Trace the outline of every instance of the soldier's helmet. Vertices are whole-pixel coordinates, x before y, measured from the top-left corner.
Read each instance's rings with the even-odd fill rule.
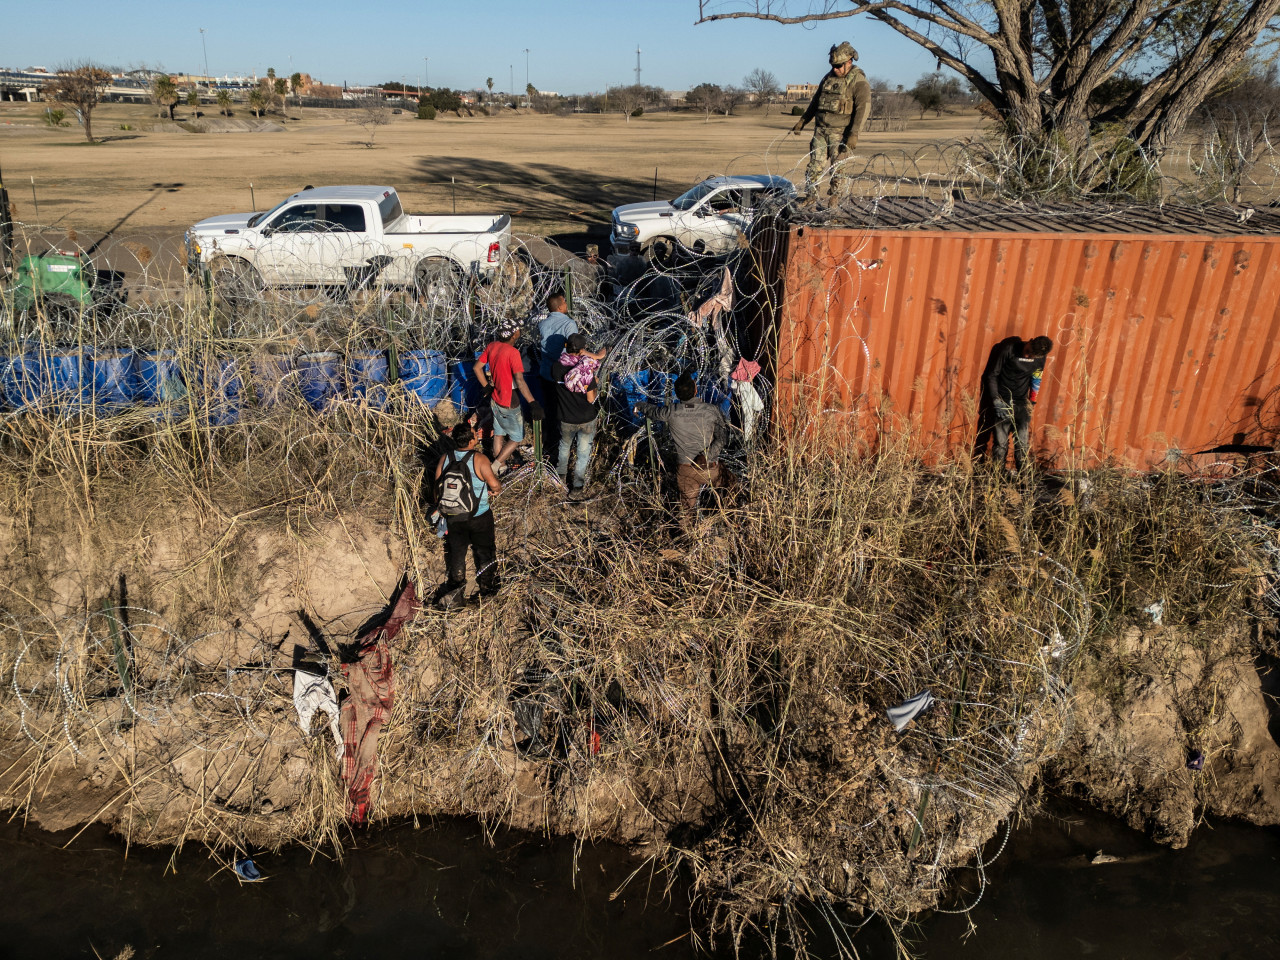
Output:
[[[829,61],[832,66],[837,66],[846,62],[858,60],[858,53],[847,40],[831,47],[829,53]]]

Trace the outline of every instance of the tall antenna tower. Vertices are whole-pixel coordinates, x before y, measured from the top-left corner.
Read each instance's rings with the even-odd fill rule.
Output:
[[[641,63],[640,58],[641,52],[641,48],[637,45],[636,54],[635,83],[638,87],[641,83]]]

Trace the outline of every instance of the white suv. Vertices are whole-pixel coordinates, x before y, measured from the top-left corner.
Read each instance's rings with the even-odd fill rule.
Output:
[[[793,184],[783,177],[764,175],[716,177],[703,181],[673,201],[644,202],[619,206],[613,210],[611,240],[616,254],[642,254],[659,263],[671,262],[679,253],[689,256],[721,255],[733,250],[752,222],[757,208],[763,199],[787,200],[797,195]]]

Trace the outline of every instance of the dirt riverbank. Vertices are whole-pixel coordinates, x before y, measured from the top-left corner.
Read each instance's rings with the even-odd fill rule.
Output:
[[[633,844],[642,853],[692,864],[697,884],[722,898],[711,913],[773,909],[788,868],[803,897],[834,893],[849,904],[901,914],[936,904],[950,868],[970,864],[1005,821],[1029,809],[1043,784],[1067,790],[1174,845],[1182,845],[1205,813],[1280,824],[1279,756],[1253,657],[1261,625],[1241,618],[1212,632],[1137,622],[1082,647],[1069,671],[1045,664],[1071,651],[1031,636],[1018,668],[977,681],[970,665],[945,700],[896,734],[882,712],[893,692],[848,663],[853,648],[835,637],[878,629],[849,612],[792,605],[724,575],[743,549],[714,524],[691,544],[641,537],[634,505],[606,489],[584,506],[524,479],[511,483],[499,503],[499,542],[509,557],[504,591],[496,600],[449,615],[425,610],[393,645],[398,698],[382,738],[375,817],[466,815],[491,824]],[[333,743],[321,721],[304,737],[291,699],[293,646],[310,644],[296,611],[304,610],[337,642],[380,607],[403,570],[429,588],[444,577],[438,542],[404,494],[376,484],[361,503],[338,505],[315,492],[286,503],[100,488],[92,498],[14,482],[0,534],[0,569],[8,586],[0,661],[5,679],[0,803],[52,831],[100,821],[138,844],[202,843],[228,855],[249,845],[343,843],[345,804]],[[545,749],[533,749],[517,708],[533,703],[541,710]],[[757,590],[754,611],[725,616],[728,589]],[[1060,609],[1064,595],[1030,559],[1027,573]],[[129,677],[123,684],[115,629],[129,635]],[[1015,703],[1018,716],[1001,719],[983,705]],[[816,647],[810,634],[833,625],[838,630]],[[900,688],[913,693],[918,676],[904,672]]]

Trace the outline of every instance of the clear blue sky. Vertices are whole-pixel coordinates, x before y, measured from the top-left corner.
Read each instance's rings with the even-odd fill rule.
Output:
[[[634,81],[635,48],[641,46],[642,81],[669,89],[686,89],[701,82],[737,83],[756,66],[772,71],[781,83],[814,82],[824,73],[827,48],[842,39],[853,41],[867,74],[909,86],[935,64],[923,51],[867,18],[851,18],[807,28],[744,20],[696,25],[697,0],[409,0],[393,4],[379,0],[309,0],[300,3],[265,0],[174,0],[105,4],[99,0],[6,0],[0,28],[0,66],[22,68],[33,65],[50,68],[84,58],[119,67],[159,66],[172,72],[205,72],[199,27],[205,27],[209,71],[215,75],[265,73],[269,66],[287,77],[291,67],[328,83],[368,84],[404,78],[412,86],[423,71],[425,55],[430,85],[475,89],[492,75],[497,91],[508,87],[512,67],[517,90],[525,87],[525,48],[529,49],[529,78],[539,89],[583,93]]]

